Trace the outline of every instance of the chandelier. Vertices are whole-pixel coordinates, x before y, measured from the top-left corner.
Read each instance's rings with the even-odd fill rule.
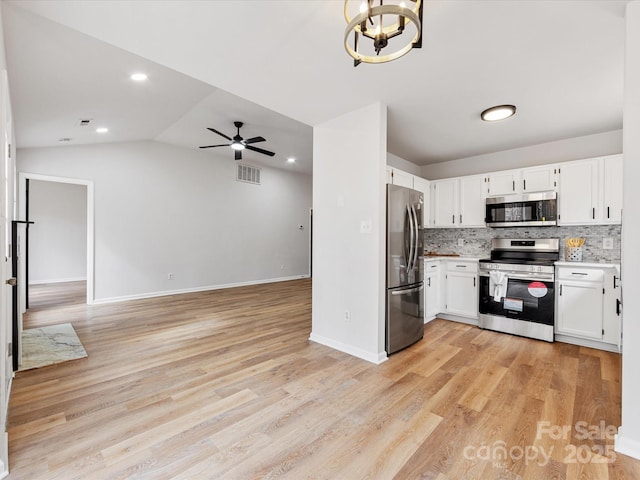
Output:
[[[368,63],[382,63],[394,60],[406,54],[413,48],[420,48],[422,43],[422,0],[407,0],[403,1],[391,0],[365,0],[358,2],[345,0],[344,15],[348,25],[345,31],[344,41],[345,49],[354,60],[354,66],[358,66],[361,62]],[[400,38],[391,42],[390,40],[405,34],[403,43]],[[373,41],[365,43],[365,38]],[[351,34],[354,41],[350,42]],[[407,6],[408,2],[412,7]]]

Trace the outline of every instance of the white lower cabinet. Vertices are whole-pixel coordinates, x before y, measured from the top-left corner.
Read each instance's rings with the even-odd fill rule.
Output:
[[[425,259],[424,282],[425,293],[424,298],[425,324],[440,314],[444,314],[442,318],[475,324],[478,317],[478,259],[463,258],[451,259],[444,257],[437,259]]]
[[[447,265],[445,276],[445,299],[444,312],[465,317],[478,318],[478,261],[458,260],[446,261]]]
[[[573,266],[565,265],[556,267],[556,295],[557,304],[556,327],[556,339],[598,348],[603,342],[605,348],[618,351],[620,344],[620,288],[618,278],[619,267],[615,265],[600,266],[596,264],[592,266],[577,265]]]
[[[424,308],[424,321],[426,323],[434,319],[441,310],[441,281],[440,277],[441,273],[440,261],[436,260],[427,260],[425,263],[424,277],[425,276],[424,284],[425,292],[424,299],[425,303]]]

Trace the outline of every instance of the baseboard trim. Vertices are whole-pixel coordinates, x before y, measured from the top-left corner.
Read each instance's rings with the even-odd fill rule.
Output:
[[[628,438],[623,435],[623,427],[618,427],[618,433],[615,435],[614,444],[615,451],[631,457],[640,460],[640,441],[633,439]]]
[[[615,353],[621,353],[617,345],[588,339],[584,339],[556,333],[554,337],[556,342],[566,343],[586,347],[607,351]]]
[[[363,350],[357,347],[313,333],[310,334],[309,340],[314,342],[364,360],[377,365],[382,363],[389,359],[385,351],[376,353],[377,354]]]
[[[189,288],[145,293],[139,294],[116,297],[111,297],[95,299],[93,304],[101,304],[116,303],[126,301],[152,298],[175,295],[188,293],[192,293],[230,288],[255,285],[270,283],[275,283],[300,279],[309,278],[308,274],[300,275],[267,279],[232,283]]]
[[[62,278],[51,279],[39,280],[32,281],[34,280],[29,280],[29,285],[53,284],[58,283],[76,282],[81,281],[87,281],[86,275],[82,277]]]

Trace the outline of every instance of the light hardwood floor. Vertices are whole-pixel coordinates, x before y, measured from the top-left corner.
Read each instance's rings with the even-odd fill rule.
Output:
[[[620,422],[620,357],[615,354],[559,343],[552,344],[482,330],[466,325],[437,319],[425,326],[425,339],[377,366],[308,341],[311,325],[311,282],[305,280],[96,306],[70,305],[34,311],[27,316],[27,328],[70,320],[89,354],[89,358],[16,374],[10,403],[9,432],[11,479],[252,479],[256,478],[327,479],[639,479],[640,462],[610,451],[613,441],[601,427],[617,427]],[[584,438],[588,426],[596,426],[591,439]]]

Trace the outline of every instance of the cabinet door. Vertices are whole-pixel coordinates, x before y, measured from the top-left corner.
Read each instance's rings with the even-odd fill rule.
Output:
[[[559,283],[558,296],[558,314],[557,333],[602,340],[603,318],[603,287],[601,283],[572,282],[564,281]]]
[[[548,166],[524,169],[522,172],[522,189],[523,193],[529,193],[547,191],[556,191],[556,176],[555,174],[557,167],[556,165],[548,165]]]
[[[457,185],[457,180],[432,181],[432,225],[438,227],[452,227],[458,224],[456,217],[457,209],[457,198],[458,194]]]
[[[483,176],[470,176],[461,178],[459,186],[460,192],[459,197],[460,205],[458,222],[460,226],[477,227],[485,227],[485,197],[483,194],[485,182]]]
[[[574,162],[560,165],[558,202],[559,210],[559,224],[564,225],[576,224],[581,225],[595,223],[598,215],[597,208],[597,163],[593,160]]]
[[[413,177],[413,188],[423,193],[424,203],[422,211],[423,211],[423,226],[427,227],[429,225],[430,217],[430,189],[431,181],[418,177]]]
[[[438,267],[430,268],[429,263],[425,267],[425,323],[433,319],[441,311],[440,298],[440,284],[439,280],[440,272]]]
[[[623,158],[621,154],[616,156],[606,157],[602,160],[603,168],[602,167],[603,185],[603,209],[601,219],[603,223],[621,223],[622,205],[622,201],[623,195],[622,191],[623,183]]]
[[[406,172],[394,168],[392,171],[392,184],[414,189],[413,180],[414,176]]]
[[[516,193],[520,192],[519,179],[519,174],[515,171],[508,171],[504,172],[493,173],[488,175],[489,185],[488,192],[488,196],[498,196]]]
[[[478,318],[478,300],[477,277],[475,274],[452,272],[447,272],[446,277],[446,301],[445,310],[449,313],[469,317]]]

